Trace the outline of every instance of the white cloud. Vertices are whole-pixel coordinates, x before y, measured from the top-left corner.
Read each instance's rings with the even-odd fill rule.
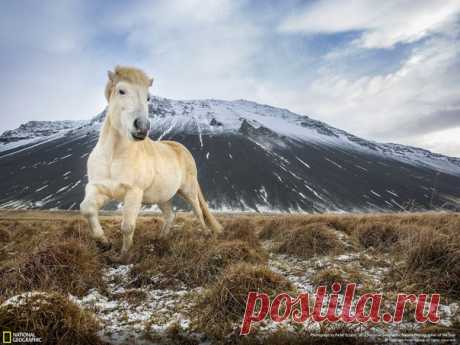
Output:
[[[415,118],[429,115],[437,111],[446,111],[451,103],[460,100],[460,91],[455,87],[460,81],[460,76],[453,74],[460,55],[460,47],[449,39],[433,38],[414,50],[408,59],[394,72],[361,77],[354,79],[335,74],[334,69],[329,69],[323,72],[323,76],[313,82],[309,91],[314,98],[318,97],[325,102],[314,105],[315,110],[327,117],[334,117],[340,114],[352,114],[359,126],[359,131],[375,134],[387,134],[394,127]]]
[[[51,4],[41,4],[37,2],[33,2],[26,4],[12,3],[7,5],[2,10],[2,14],[0,24],[0,40],[4,46],[13,50],[22,49],[32,50],[50,54],[65,54],[81,50],[84,46],[87,37],[91,32],[92,28],[89,26],[82,26],[81,21],[84,10],[82,2],[76,1],[64,1]],[[18,6],[20,9],[20,14],[18,14]]]
[[[106,64],[93,61],[90,56],[82,54],[73,54],[48,61],[48,56],[35,57],[31,63],[20,66],[20,71],[4,76],[3,82],[8,84],[8,88],[3,91],[4,102],[3,111],[9,119],[1,124],[4,130],[9,129],[30,120],[61,120],[90,118],[102,110],[105,105],[103,91],[106,73]]]
[[[429,39],[414,50],[399,68],[392,72],[358,77],[352,77],[339,73],[333,63],[321,71],[319,77],[304,83],[303,88],[297,89],[271,84],[260,85],[255,98],[259,100],[270,99],[272,104],[283,106],[289,104],[290,109],[306,114],[361,136],[382,141],[393,141],[409,144],[416,144],[423,147],[460,156],[460,141],[452,135],[446,136],[439,135],[440,131],[460,125],[460,73],[460,45],[456,44],[454,38],[449,36],[437,36]]]
[[[174,1],[162,1],[151,4],[141,3],[135,6],[110,13],[110,30],[129,33],[127,40],[129,48],[134,51],[141,51],[137,63],[147,69],[155,78],[153,92],[170,98],[220,98],[229,99],[250,97],[250,82],[248,77],[251,57],[260,52],[260,42],[261,30],[242,14],[240,1],[221,0],[217,1],[178,0]]]
[[[458,157],[460,156],[460,127],[456,127],[438,131],[437,131],[412,138],[409,138],[406,143],[417,147],[423,147],[429,150],[436,152]]]
[[[2,73],[2,93],[5,97],[3,110],[8,120],[0,123],[0,132],[32,119],[74,119],[89,118],[105,107],[103,92],[107,70],[117,64],[125,64],[139,66],[155,77],[153,93],[174,98],[250,98],[251,83],[248,79],[248,60],[259,48],[257,41],[259,30],[242,16],[239,2],[226,0],[179,0],[173,1],[142,1],[123,6],[105,6],[101,14],[92,18],[87,17],[90,12],[86,2],[71,1],[60,4],[49,3],[33,4],[25,10],[18,4],[12,4],[11,13],[4,11],[0,21],[0,40],[4,53]],[[101,37],[116,38],[109,50],[105,41],[97,41]]]
[[[106,74],[107,60],[89,47],[89,42],[94,33],[94,26],[84,25],[86,12],[82,2],[76,1],[66,1],[57,3],[45,3],[31,2],[27,4],[11,3],[5,7],[0,19],[0,41],[2,45],[2,83],[1,87],[3,120],[0,124],[0,131],[13,128],[24,122],[32,120],[57,120],[89,118],[103,109],[105,105],[103,90]]]
[[[457,21],[460,11],[460,1],[416,1],[383,1],[379,2],[360,0],[345,2],[332,0],[314,2],[300,13],[285,18],[277,29],[286,33],[324,34],[357,31],[359,37],[347,45],[333,49],[325,54],[325,60],[318,77],[305,84],[301,93],[291,90],[275,91],[281,103],[291,103],[296,110],[319,116],[322,120],[362,136],[383,141],[394,141],[424,147],[436,151],[460,156],[460,143],[455,135],[459,131],[450,129],[460,125],[460,91],[457,86],[460,82],[460,46],[458,42],[460,31]],[[412,43],[419,41],[395,70],[362,75],[350,66],[347,68],[346,63],[358,57],[368,48],[391,48],[398,44]]]
[[[460,13],[460,2],[456,0],[445,0],[441,1],[421,0],[416,2],[403,0],[389,1],[357,0],[348,1],[334,0],[314,2],[300,13],[288,17],[279,25],[279,30],[283,32],[301,32],[309,34],[322,33],[334,33],[352,31],[363,31],[359,39],[354,42],[358,45],[367,48],[389,48],[398,43],[407,43],[416,41],[432,33],[440,31]]]
[[[1,13],[0,29],[2,72],[3,119],[1,131],[32,119],[79,119],[91,117],[105,106],[103,91],[107,69],[119,64],[138,65],[156,78],[152,93],[177,99],[210,98],[230,99],[245,98],[307,114],[363,137],[385,141],[391,140],[420,146],[460,156],[460,144],[451,144],[455,134],[438,134],[459,125],[455,115],[460,108],[460,47],[458,40],[460,29],[453,21],[460,4],[456,1],[431,2],[385,1],[316,1],[298,15],[286,18],[271,16],[261,18],[255,9],[240,1],[220,0],[176,0],[171,1],[144,1],[106,6],[101,13],[88,19],[89,9],[81,2],[37,4],[19,16]],[[318,58],[315,46],[304,49],[302,37],[290,32],[321,33],[337,33],[352,30],[362,31],[358,39],[344,46],[325,49],[323,58]],[[379,52],[378,48],[385,48],[418,40],[423,37],[422,41],[413,44],[403,60],[388,68],[384,57],[375,55],[386,71],[363,72],[356,63],[370,64],[369,58],[362,58],[361,52]],[[280,27],[286,34],[277,33],[275,22],[282,22]]]

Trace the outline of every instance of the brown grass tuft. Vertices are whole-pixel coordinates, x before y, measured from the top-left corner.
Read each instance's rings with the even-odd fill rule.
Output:
[[[347,234],[351,234],[353,232],[356,225],[356,220],[351,217],[341,216],[331,216],[327,218],[327,225],[338,231],[341,231]]]
[[[104,344],[97,335],[101,327],[99,321],[91,314],[70,301],[62,295],[54,293],[39,293],[29,296],[18,296],[18,303],[4,304],[0,306],[0,329],[4,330],[33,332],[36,337],[40,337],[43,344],[64,344],[69,345],[84,344],[93,345]]]
[[[228,266],[240,262],[244,262],[257,264],[266,262],[268,256],[259,245],[250,246],[250,241],[246,242],[239,240],[224,241],[208,238],[201,234],[191,231],[176,231],[169,238],[153,240],[150,244],[146,242],[147,246],[143,250],[149,253],[141,256],[140,262],[135,265],[132,272],[136,280],[134,285],[138,286],[151,283],[151,277],[161,273],[172,283],[179,280],[192,287],[204,285],[214,280],[218,274]]]
[[[432,291],[443,292],[460,297],[460,235],[458,230],[450,231],[446,233],[440,233],[436,230],[430,229],[424,229],[413,236],[407,244],[407,250],[406,273],[410,281],[414,281]]]
[[[343,272],[335,268],[332,269],[325,269],[317,272],[313,277],[313,283],[317,286],[323,285],[327,286],[331,286],[334,282],[340,283],[343,287],[348,281],[345,276]]]
[[[316,223],[297,228],[285,233],[276,250],[280,253],[288,254],[306,258],[313,256],[322,255],[339,254],[343,252],[344,248],[344,244],[337,237],[336,233],[327,226],[323,224]]]
[[[358,271],[346,269],[341,270],[337,268],[327,268],[319,271],[314,274],[312,281],[315,286],[326,286],[331,289],[332,284],[336,282],[341,284],[341,291],[344,292],[347,284],[353,283],[358,284],[363,284],[357,290],[364,292],[369,290],[367,289],[372,289],[373,284],[362,274]]]
[[[359,242],[363,247],[368,248],[372,247],[372,248],[380,250],[387,250],[392,249],[400,237],[400,233],[395,225],[390,223],[376,222],[364,222],[357,225],[355,232],[357,238]]]
[[[286,218],[276,218],[268,221],[262,228],[259,234],[259,238],[265,240],[274,239],[280,236],[281,235],[288,229],[289,223]]]
[[[204,257],[202,270],[208,270],[208,272],[211,276],[219,274],[223,269],[233,264],[240,262],[251,264],[260,264],[266,262],[267,256],[256,249],[252,248],[248,243],[238,240],[231,241],[227,241],[219,243],[209,249],[209,250]],[[211,281],[212,279],[207,278],[207,281]]]
[[[290,282],[280,275],[271,271],[265,266],[256,265],[256,266],[241,263],[229,267],[222,273],[220,277],[203,295],[196,307],[195,318],[196,327],[200,330],[211,336],[220,337],[225,335],[232,331],[235,322],[241,321],[245,310],[245,305],[248,292],[253,291],[262,291],[268,294],[272,297],[281,292],[292,292],[294,289]]]
[[[89,289],[103,286],[101,270],[102,266],[99,257],[95,251],[90,248],[87,244],[75,239],[65,240],[58,243],[45,243],[35,250],[31,252],[22,253],[19,257],[4,264],[0,269],[2,273],[2,279],[0,282],[0,295],[4,298],[21,292],[35,290],[42,290],[47,289],[64,293],[70,293],[81,296]]]
[[[0,243],[3,242],[7,243],[6,242],[10,241],[10,234],[8,230],[6,228],[2,227],[2,224],[0,224]]]
[[[239,240],[247,243],[252,247],[256,247],[260,245],[258,237],[256,236],[254,224],[249,219],[244,218],[240,219],[235,219],[231,220],[225,224],[225,229],[220,238],[226,240]]]
[[[175,322],[168,327],[164,332],[160,332],[152,330],[149,326],[145,329],[143,334],[142,339],[148,341],[147,344],[166,345],[198,345],[204,342],[199,340],[199,335],[191,333],[183,329],[179,323]]]

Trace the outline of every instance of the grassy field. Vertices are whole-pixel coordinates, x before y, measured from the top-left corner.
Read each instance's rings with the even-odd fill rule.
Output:
[[[113,264],[110,259],[121,248],[120,218],[118,214],[105,213],[100,217],[103,228],[113,244],[112,251],[101,253],[87,235],[87,223],[76,213],[66,212],[12,211],[2,210],[0,218],[0,328],[14,331],[33,332],[47,343],[76,344],[101,344],[108,343],[131,344],[238,344],[354,344],[379,343],[406,334],[450,334],[443,342],[457,342],[460,320],[460,215],[453,213],[337,215],[301,215],[219,214],[218,218],[226,228],[224,234],[218,238],[210,238],[200,231],[198,224],[190,214],[179,213],[169,238],[158,238],[162,221],[158,214],[142,214],[138,220],[134,241],[132,262],[128,265]],[[334,282],[358,283],[358,293],[381,292],[386,301],[393,301],[397,293],[441,293],[440,322],[436,324],[418,324],[413,319],[410,307],[401,324],[377,324],[307,323],[303,324],[263,322],[255,326],[248,337],[238,336],[248,291],[263,291],[273,296],[280,292],[314,292],[318,285],[330,285]],[[349,334],[345,339],[336,334]]]

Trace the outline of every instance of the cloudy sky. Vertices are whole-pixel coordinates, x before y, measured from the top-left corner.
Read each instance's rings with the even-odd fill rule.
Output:
[[[103,92],[107,70],[117,64],[127,64],[141,67],[155,78],[153,94],[176,99],[216,98],[229,100],[242,98],[285,108],[320,120],[363,137],[380,141],[390,141],[418,146],[449,155],[460,156],[460,0],[378,1],[369,0],[281,1],[197,0],[137,1],[18,1],[0,2],[0,92],[2,101],[0,131],[16,127],[27,120],[88,119],[106,107]]]

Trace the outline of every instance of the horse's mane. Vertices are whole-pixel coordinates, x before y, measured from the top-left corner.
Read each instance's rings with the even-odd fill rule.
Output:
[[[139,69],[133,67],[123,66],[116,66],[111,78],[110,77],[106,85],[105,92],[106,99],[109,100],[111,93],[113,87],[120,81],[126,81],[135,84],[147,87],[151,86],[152,79],[147,76],[146,73]]]

